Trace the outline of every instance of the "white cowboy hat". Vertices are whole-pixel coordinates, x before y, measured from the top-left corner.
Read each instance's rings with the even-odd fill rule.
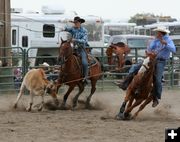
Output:
[[[39,65],[43,66],[48,67],[50,66],[47,62],[42,62],[44,63]]]
[[[165,26],[160,26],[156,28],[152,31],[158,31],[167,33],[171,33],[170,32]]]

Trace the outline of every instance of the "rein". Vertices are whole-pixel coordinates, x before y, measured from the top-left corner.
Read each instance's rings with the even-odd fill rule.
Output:
[[[147,71],[149,68],[147,65],[143,64],[142,64],[143,68],[144,66]]]
[[[67,74],[77,74],[78,69],[81,69],[80,65],[76,56],[72,54],[71,54],[66,58],[64,59],[64,63],[61,65],[65,65],[69,63],[66,63],[70,60],[75,60],[74,66],[76,64],[78,68],[77,69],[72,71],[68,70],[67,70],[64,68],[61,69],[63,76],[67,76]]]
[[[65,58],[64,56],[64,63],[62,64],[64,64],[68,61],[71,56],[72,56],[74,55],[70,55]]]

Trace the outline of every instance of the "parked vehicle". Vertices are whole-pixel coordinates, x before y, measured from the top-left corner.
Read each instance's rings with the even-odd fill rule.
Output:
[[[91,54],[99,60],[99,58],[100,58],[105,55],[106,51],[106,49],[108,46],[109,41],[111,36],[106,34],[104,34],[104,46],[100,47],[94,48],[91,49]]]
[[[110,39],[112,37],[110,35],[104,34],[104,46],[107,47]]]
[[[124,22],[126,23],[118,22],[106,22],[108,23],[104,23],[104,34],[107,34],[113,36],[111,35],[115,35],[130,34],[134,34],[134,28],[136,25],[136,23],[130,23]]]

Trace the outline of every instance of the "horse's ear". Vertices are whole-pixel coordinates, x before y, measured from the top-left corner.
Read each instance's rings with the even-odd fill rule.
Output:
[[[146,49],[145,52],[146,56],[150,56],[148,55],[152,54],[152,52],[148,52]]]
[[[63,43],[64,42],[61,36],[61,43]]]
[[[145,52],[146,58],[148,55],[148,53],[146,49]]]

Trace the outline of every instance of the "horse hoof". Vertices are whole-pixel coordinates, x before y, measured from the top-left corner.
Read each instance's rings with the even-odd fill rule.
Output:
[[[92,110],[93,108],[90,104],[86,104],[85,106],[85,110],[86,109]]]
[[[13,107],[15,110],[17,108],[17,104],[16,103]]]
[[[37,109],[39,110],[37,111],[42,111],[42,107],[41,107]]]
[[[124,114],[122,113],[120,113],[114,117],[116,118],[114,119],[119,120],[124,120]]]
[[[129,114],[124,115],[124,120],[132,120],[133,118],[131,114],[132,113],[127,113]]]
[[[63,105],[62,105],[57,109],[62,110],[67,110],[67,108]]]
[[[26,111],[29,112],[31,111],[31,108],[27,108]]]

